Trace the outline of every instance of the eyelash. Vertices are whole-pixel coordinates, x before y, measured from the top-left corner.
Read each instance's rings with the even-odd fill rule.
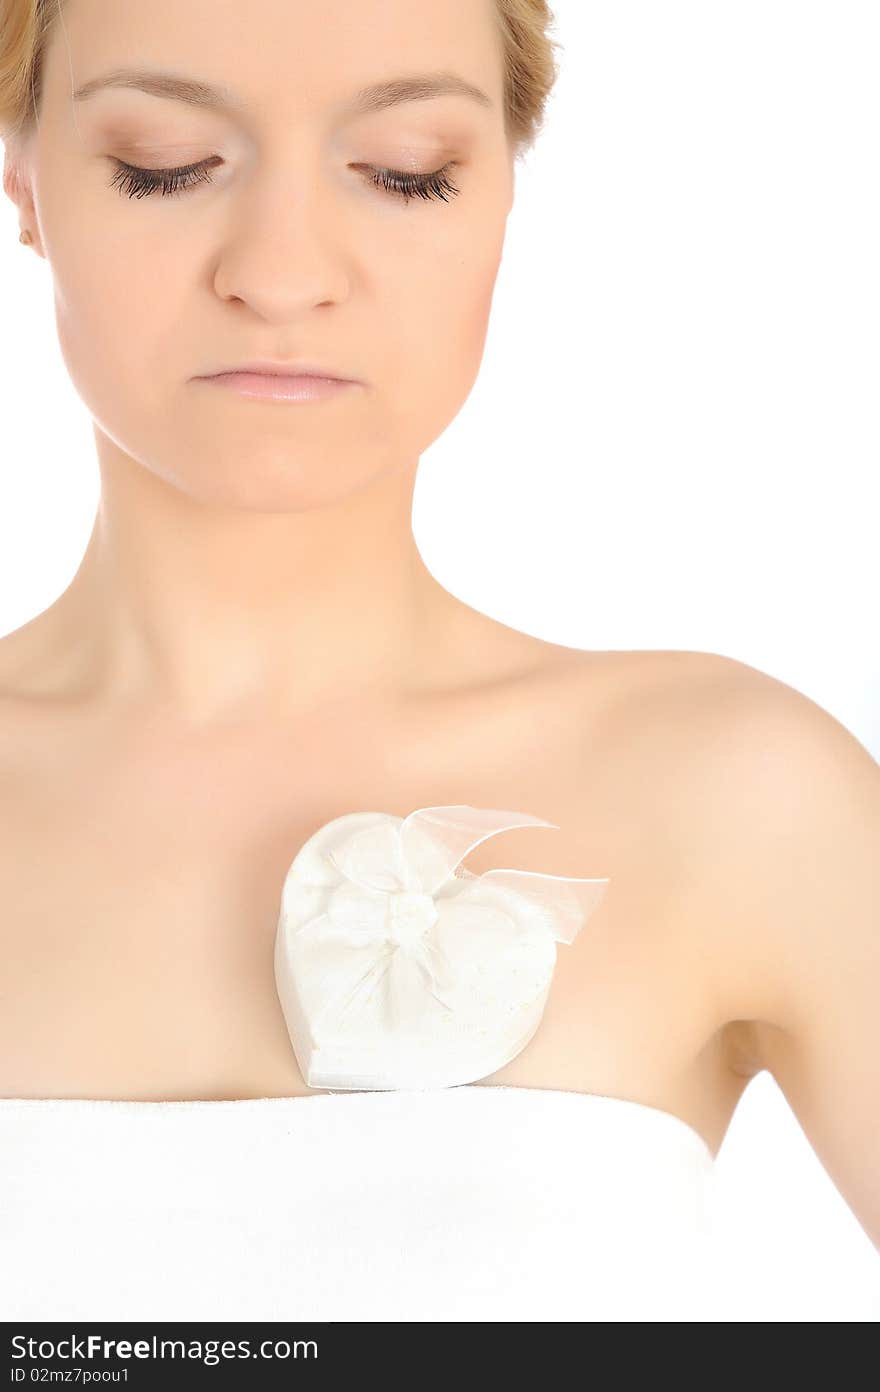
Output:
[[[109,185],[117,187],[121,195],[128,193],[129,197],[144,197],[158,191],[164,196],[173,196],[201,182],[212,183],[207,162],[185,167],[158,169],[146,169],[114,159],[117,171]],[[370,182],[407,201],[412,197],[449,201],[449,197],[457,195],[461,190],[449,179],[449,172],[454,166],[454,162],[450,162],[442,168],[429,175],[414,174],[409,172],[382,168],[370,170]]]

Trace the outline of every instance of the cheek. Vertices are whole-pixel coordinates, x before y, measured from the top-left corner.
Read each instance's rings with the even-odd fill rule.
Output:
[[[173,379],[181,360],[181,338],[185,338],[187,319],[180,305],[169,313],[176,300],[174,287],[161,278],[144,276],[131,252],[130,240],[103,249],[84,244],[78,235],[66,242],[53,267],[58,343],[71,383],[94,422],[124,453],[158,467],[167,453],[176,384]]]
[[[111,400],[159,404],[163,383],[167,389],[169,368],[180,360],[181,333],[187,322],[182,284],[174,282],[181,274],[181,257],[164,266],[156,264],[155,245],[140,247],[129,233],[115,241],[111,235],[86,236],[81,225],[62,239],[52,258],[58,338],[71,378],[90,402],[108,392]]]
[[[485,343],[495,286],[500,265],[500,252],[488,262],[478,268],[478,273],[474,277],[463,316],[462,329],[464,340],[464,348],[481,357]]]
[[[419,266],[419,284],[403,302],[398,320],[402,325],[394,349],[400,364],[400,380],[407,382],[411,397],[421,396],[429,412],[439,413],[441,425],[451,419],[473,387],[483,357],[494,291],[501,260],[502,238],[484,238],[474,245],[474,240],[453,254]]]

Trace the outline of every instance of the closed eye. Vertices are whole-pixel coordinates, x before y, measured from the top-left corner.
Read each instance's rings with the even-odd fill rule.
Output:
[[[219,162],[215,156],[196,165],[154,169],[135,166],[114,158],[116,171],[110,182],[111,187],[117,187],[121,195],[140,198],[159,192],[161,196],[172,196],[201,183],[212,183],[210,169]],[[437,199],[447,202],[461,191],[448,177],[455,161],[450,161],[440,169],[427,175],[379,167],[363,166],[371,183],[408,202],[410,198]]]

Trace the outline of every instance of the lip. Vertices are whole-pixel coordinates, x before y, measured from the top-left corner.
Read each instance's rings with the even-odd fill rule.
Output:
[[[319,364],[294,362],[284,364],[263,360],[256,360],[236,364],[219,369],[214,373],[204,375],[210,378],[235,374],[242,374],[292,378],[316,378],[346,382],[351,382],[357,380],[344,376],[333,369]]]
[[[308,373],[275,373],[243,371],[233,371],[213,375],[199,379],[218,388],[235,391],[239,396],[253,400],[275,402],[311,402],[325,400],[346,393],[359,384],[352,380],[321,376]]]

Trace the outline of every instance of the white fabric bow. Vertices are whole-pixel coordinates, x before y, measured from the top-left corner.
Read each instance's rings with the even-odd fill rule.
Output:
[[[518,1054],[535,1032],[542,1016],[555,964],[557,942],[570,943],[603,896],[608,879],[584,879],[498,868],[476,876],[459,865],[466,855],[489,836],[515,827],[557,825],[527,814],[455,805],[419,809],[402,819],[385,813],[349,813],[326,824],[301,847],[285,878],[275,948],[276,985],[294,1050],[307,1086],[356,1089],[448,1087],[486,1077]]]

